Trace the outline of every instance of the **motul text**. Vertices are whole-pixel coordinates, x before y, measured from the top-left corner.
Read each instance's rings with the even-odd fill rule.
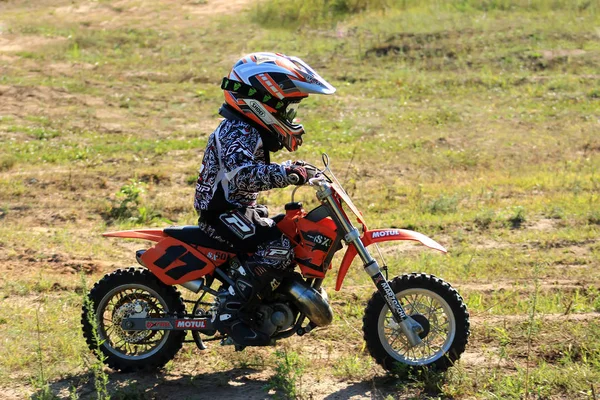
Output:
[[[206,326],[206,321],[204,320],[176,320],[175,322],[176,328],[192,329],[196,329],[205,328]]]
[[[388,230],[384,231],[377,231],[373,233],[372,237],[375,238],[391,236],[395,236],[399,234],[399,231],[397,230]]]

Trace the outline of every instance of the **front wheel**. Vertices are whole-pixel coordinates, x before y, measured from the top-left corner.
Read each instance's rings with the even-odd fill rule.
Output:
[[[461,296],[446,282],[432,275],[422,274],[408,274],[393,279],[389,284],[408,314],[425,329],[419,335],[423,342],[412,348],[381,295],[376,291],[366,306],[363,322],[364,339],[371,356],[388,371],[397,372],[403,369],[429,368],[441,371],[445,370],[455,362],[465,350],[470,332],[469,314]]]
[[[186,331],[155,331],[151,330],[135,331],[124,331],[120,325],[124,318],[157,318],[183,315],[185,308],[180,294],[174,287],[163,284],[149,270],[131,268],[126,270],[120,269],[106,276],[94,285],[88,296],[89,301],[84,302],[82,317],[83,333],[89,347],[108,367],[125,372],[158,369],[171,360],[182,346]]]

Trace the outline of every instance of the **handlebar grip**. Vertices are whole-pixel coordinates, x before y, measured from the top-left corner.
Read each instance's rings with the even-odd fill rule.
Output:
[[[301,179],[299,175],[295,173],[289,173],[287,176],[287,180],[289,184],[296,185],[300,182]]]

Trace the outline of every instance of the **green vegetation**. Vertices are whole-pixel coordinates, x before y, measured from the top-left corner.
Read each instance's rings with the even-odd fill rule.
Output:
[[[391,275],[421,271],[445,278],[461,292],[471,312],[473,333],[463,361],[442,375],[432,374],[398,382],[383,373],[366,354],[360,329],[363,308],[374,288],[358,263],[352,267],[340,292],[332,290],[339,258],[325,283],[336,315],[332,326],[286,342],[284,350],[248,349],[240,354],[212,343],[209,351],[198,353],[188,344],[157,382],[107,373],[103,397],[140,398],[152,391],[190,388],[190,396],[203,390],[203,376],[225,389],[238,369],[255,375],[237,385],[256,381],[257,396],[265,396],[265,384],[282,397],[344,395],[343,384],[349,380],[368,393],[395,398],[596,398],[600,392],[600,272],[600,91],[599,3],[587,0],[304,0],[265,0],[241,10],[199,1],[102,1],[0,2],[0,335],[0,387],[12,389],[15,397],[85,397],[96,390],[92,378],[100,373],[79,332],[83,272],[90,283],[112,270],[134,263],[133,251],[147,244],[101,238],[101,232],[135,227],[194,224],[193,188],[206,140],[218,122],[217,110],[223,98],[218,84],[240,55],[253,51],[276,51],[301,57],[338,89],[334,96],[308,98],[298,114],[307,131],[305,143],[296,154],[273,154],[274,162],[297,158],[318,164],[322,150],[330,155],[333,168],[373,228],[389,227],[416,229],[443,244],[450,252],[445,257],[413,244],[396,242],[380,246]],[[274,214],[282,211],[291,190],[280,190],[261,197]],[[301,189],[296,195],[309,208],[317,204],[310,189]]]
[[[295,399],[301,396],[302,391],[300,386],[302,376],[306,367],[306,361],[301,358],[297,352],[285,350],[275,351],[276,362],[275,373],[269,382],[265,389],[269,390],[274,389],[279,397],[287,399]]]

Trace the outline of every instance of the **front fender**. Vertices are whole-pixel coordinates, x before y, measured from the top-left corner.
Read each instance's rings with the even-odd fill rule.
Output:
[[[441,245],[432,239],[420,233],[414,231],[402,229],[377,229],[375,230],[366,231],[361,239],[362,244],[366,247],[374,243],[389,241],[408,240],[417,241],[428,247],[439,251],[443,253],[447,253],[447,250]],[[336,284],[336,291],[340,290],[344,279],[351,264],[357,253],[356,247],[350,243],[342,260],[338,274]]]

